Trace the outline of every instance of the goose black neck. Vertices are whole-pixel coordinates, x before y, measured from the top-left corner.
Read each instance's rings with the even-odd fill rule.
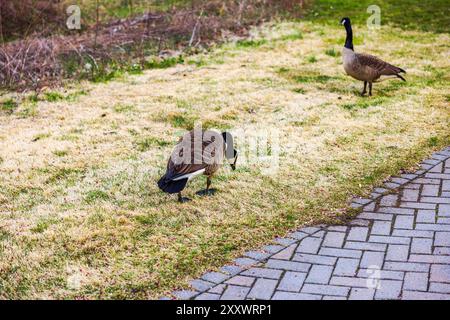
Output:
[[[354,50],[353,45],[353,36],[351,24],[349,23],[350,24],[346,24],[345,27],[347,34],[345,44],[345,48],[347,48],[351,50]]]

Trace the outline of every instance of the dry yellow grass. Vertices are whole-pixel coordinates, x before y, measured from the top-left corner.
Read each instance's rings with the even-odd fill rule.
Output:
[[[0,298],[155,298],[176,288],[186,287],[188,281],[206,271],[220,266],[238,255],[294,228],[308,224],[336,221],[351,214],[345,210],[352,195],[363,195],[389,175],[397,173],[400,168],[410,168],[432,151],[449,144],[449,35],[401,31],[386,27],[376,34],[357,28],[357,49],[379,55],[408,70],[408,83],[386,82],[374,86],[374,98],[362,98],[357,95],[362,84],[344,76],[339,55],[344,36],[344,30],[307,23],[284,23],[266,27],[258,32],[258,40],[222,46],[209,54],[190,58],[191,62],[168,69],[147,71],[143,74],[99,85],[85,83],[69,91],[87,91],[73,100],[24,102],[13,115],[0,115]],[[205,180],[199,178],[188,186],[187,195],[194,201],[181,205],[157,189],[156,182],[163,172],[170,151],[184,130],[198,120],[211,126],[254,133],[276,128],[280,135],[280,167],[275,175],[262,175],[263,164],[239,164],[236,173],[225,168],[212,184],[220,191],[213,197],[202,198],[193,194],[204,186]]]

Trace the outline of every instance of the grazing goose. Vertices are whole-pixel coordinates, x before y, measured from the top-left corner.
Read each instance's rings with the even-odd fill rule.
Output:
[[[407,81],[398,73],[406,73],[406,71],[398,67],[392,65],[374,56],[361,53],[355,53],[353,47],[353,36],[351,22],[349,18],[343,18],[340,23],[344,25],[347,33],[345,44],[342,55],[344,68],[347,74],[360,81],[364,81],[364,88],[361,94],[364,95],[366,92],[367,84],[369,84],[369,95],[372,96],[372,86],[373,82],[379,82],[391,78],[398,78],[404,81]],[[379,79],[383,76],[388,78]]]
[[[216,173],[226,158],[233,161],[229,163],[234,171],[237,159],[237,152],[233,146],[233,138],[231,134],[227,132],[220,133],[210,130],[206,130],[194,129],[183,136],[174,149],[168,162],[166,174],[158,181],[159,188],[163,191],[170,194],[178,193],[178,202],[184,202],[190,200],[181,196],[181,192],[186,186],[187,182],[196,176],[201,175],[207,175],[207,181],[206,190],[200,193],[208,195],[214,192],[210,188],[212,176]]]

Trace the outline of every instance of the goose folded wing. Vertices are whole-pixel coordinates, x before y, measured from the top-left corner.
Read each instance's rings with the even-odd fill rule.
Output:
[[[381,75],[396,75],[401,72],[404,72],[404,70],[388,63],[374,56],[366,54],[356,54],[358,61],[361,65],[366,66],[376,71]]]
[[[215,147],[211,149],[213,152],[207,152],[204,150],[214,142],[210,140],[204,140],[202,143],[201,148],[195,147],[193,141],[191,144],[191,156],[188,162],[175,163],[172,158],[169,160],[167,170],[167,177],[172,180],[180,179],[185,176],[188,177],[193,174],[198,173],[205,169],[214,162],[217,163],[219,159],[213,159],[216,155],[217,151]],[[182,141],[177,145],[178,148],[182,148]]]

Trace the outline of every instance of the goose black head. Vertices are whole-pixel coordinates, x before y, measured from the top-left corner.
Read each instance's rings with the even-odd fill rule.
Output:
[[[233,161],[229,163],[233,171],[234,170],[236,169],[236,165],[238,154],[238,153],[236,149],[234,149],[234,140],[232,135],[228,132],[222,132],[222,136],[225,144],[225,157],[227,160],[231,160]]]
[[[350,18],[346,17],[345,17],[341,19],[340,24],[345,26],[347,28],[349,26],[351,26],[351,22]]]

